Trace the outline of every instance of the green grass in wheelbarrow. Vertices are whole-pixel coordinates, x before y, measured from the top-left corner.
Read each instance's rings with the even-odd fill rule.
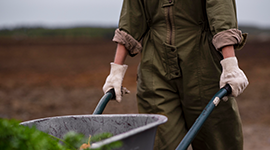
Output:
[[[38,130],[34,127],[21,126],[17,120],[0,119],[0,149],[10,150],[8,149],[17,150],[71,150],[86,149],[95,150],[90,148],[91,142],[96,142],[114,136],[110,133],[104,133],[98,134],[88,138],[88,139],[82,134],[71,131],[64,135],[63,139],[60,139]],[[121,147],[122,143],[119,141],[103,146],[105,147],[99,148],[108,150],[111,149]]]

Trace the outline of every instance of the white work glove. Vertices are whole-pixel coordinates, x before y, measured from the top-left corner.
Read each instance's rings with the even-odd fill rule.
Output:
[[[128,67],[127,65],[120,65],[113,63],[109,63],[111,64],[111,68],[110,73],[106,80],[105,85],[104,83],[103,90],[104,94],[110,90],[110,89],[114,88],[116,97],[116,100],[119,102],[121,102],[123,94],[127,94],[131,92],[129,91],[125,88],[123,87],[122,89],[122,82],[126,71]]]
[[[236,97],[242,93],[249,83],[247,78],[244,73],[238,66],[238,62],[236,57],[231,57],[223,59],[221,62],[220,62],[222,66],[223,70],[220,79],[220,88],[224,87],[227,83],[228,84],[231,86],[232,90],[231,96]],[[226,100],[228,98],[226,98],[222,100]]]

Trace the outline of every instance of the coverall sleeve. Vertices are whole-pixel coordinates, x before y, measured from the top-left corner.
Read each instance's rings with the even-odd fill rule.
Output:
[[[119,27],[120,28],[116,29],[115,34],[113,40],[114,42],[119,43],[125,45],[125,46],[128,51],[130,56],[134,56],[139,53],[142,49],[142,47],[139,41],[141,40],[148,29],[147,24],[147,19],[146,19],[144,6],[142,0],[124,0],[121,12],[119,23]]]
[[[213,37],[212,42],[216,49],[219,50],[225,46],[234,45],[235,49],[241,49],[244,45],[246,41],[247,35],[248,34],[242,34],[242,33],[238,28],[236,11],[236,7],[235,0],[206,0],[206,10],[209,24]]]

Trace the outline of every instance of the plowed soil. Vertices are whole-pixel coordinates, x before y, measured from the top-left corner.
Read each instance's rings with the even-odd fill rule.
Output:
[[[91,114],[101,97],[103,96],[102,87],[109,72],[110,67],[109,63],[113,61],[116,45],[109,40],[99,39],[85,39],[49,38],[29,39],[25,38],[21,39],[12,38],[6,39],[1,37],[0,42],[0,118],[14,118],[23,121],[54,116]],[[244,93],[237,98],[242,118],[245,139],[244,150],[252,150],[256,149],[263,150],[270,150],[270,62],[270,41],[267,42],[249,41],[243,50],[237,52],[240,67],[246,74],[249,80],[250,84]],[[136,102],[136,72],[138,63],[140,58],[136,57],[127,59],[126,63],[129,67],[124,80],[123,86],[126,86],[132,93],[127,95],[121,103],[114,101],[109,102],[103,114],[125,114],[138,113]]]

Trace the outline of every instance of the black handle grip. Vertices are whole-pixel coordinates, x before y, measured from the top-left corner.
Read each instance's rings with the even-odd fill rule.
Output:
[[[232,93],[232,89],[230,85],[228,84],[227,84],[222,88],[226,89],[227,93],[227,95],[230,95]]]
[[[111,93],[112,94],[112,98],[110,99],[116,99],[116,96],[114,88],[111,89],[107,92],[105,93]]]

